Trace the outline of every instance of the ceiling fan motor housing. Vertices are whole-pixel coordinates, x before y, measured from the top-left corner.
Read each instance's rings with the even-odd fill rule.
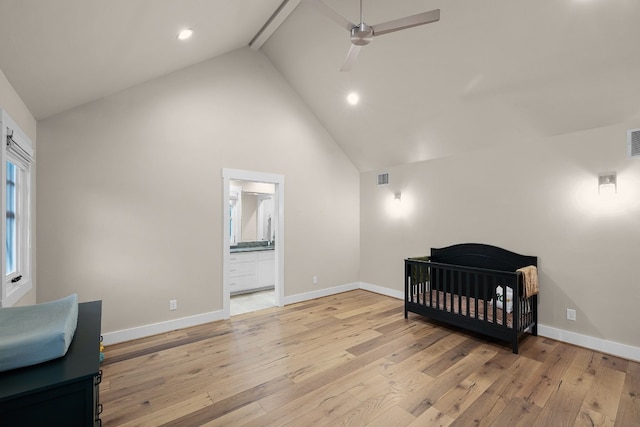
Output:
[[[356,26],[351,29],[351,40],[352,44],[359,46],[363,46],[368,44],[372,41],[373,37],[373,31],[372,27],[364,23],[359,24],[361,25]]]

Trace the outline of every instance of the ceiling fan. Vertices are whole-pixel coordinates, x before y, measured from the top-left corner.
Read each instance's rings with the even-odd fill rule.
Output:
[[[374,37],[409,28],[439,21],[440,17],[440,10],[438,9],[401,18],[371,26],[365,23],[363,16],[362,0],[360,0],[360,24],[355,24],[343,17],[320,0],[309,0],[326,15],[342,27],[347,29],[351,35],[351,46],[341,69],[343,72],[351,70],[362,47],[370,43]]]

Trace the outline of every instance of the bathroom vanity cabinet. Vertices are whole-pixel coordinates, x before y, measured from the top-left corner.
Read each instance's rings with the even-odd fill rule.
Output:
[[[258,251],[252,251],[231,253],[229,266],[230,288],[231,294],[241,293],[264,288],[269,288],[275,286],[275,254],[274,250],[262,250]]]

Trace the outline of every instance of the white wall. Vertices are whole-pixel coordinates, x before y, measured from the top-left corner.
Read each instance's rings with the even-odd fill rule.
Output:
[[[37,162],[36,125],[36,120],[26,106],[20,97],[13,88],[0,69],[0,108],[4,109],[19,126],[22,130],[30,139],[36,152],[36,164]],[[33,248],[36,244],[36,211],[35,207],[36,201],[36,179],[37,163],[31,174],[32,178],[31,189],[32,227],[31,234]],[[36,294],[37,284],[36,277],[36,269],[34,268],[32,274],[32,289],[15,304],[16,306],[34,304],[36,301]],[[32,259],[32,265],[36,266],[36,257],[35,250],[33,250]]]
[[[222,167],[281,174],[286,178],[285,235],[285,292],[287,296],[357,281],[359,254],[359,173],[264,55],[245,48],[121,92],[38,123],[39,146],[38,159],[38,274],[48,279],[37,295],[40,301],[77,292],[83,301],[103,299],[103,333],[222,309]],[[178,311],[168,311],[169,299],[178,299]],[[312,285],[312,276],[319,276],[319,285]]]
[[[640,337],[635,320],[640,293],[637,265],[640,252],[640,159],[626,159],[626,129],[640,127],[639,121],[508,146],[499,147],[447,158],[389,168],[391,184],[387,187],[376,187],[376,173],[362,173],[361,181],[361,281],[398,290],[403,290],[403,259],[410,256],[427,255],[430,248],[468,242],[493,244],[522,254],[538,256],[540,276],[540,324],[640,348]],[[598,172],[618,171],[618,194],[612,199],[597,195]],[[402,191],[402,205],[395,211],[391,200],[395,191]],[[566,321],[566,308],[576,308],[577,322]]]
[[[36,120],[15,90],[13,88],[0,69],[0,107],[7,111],[11,117],[21,128],[24,133],[29,137],[35,148],[36,140]]]

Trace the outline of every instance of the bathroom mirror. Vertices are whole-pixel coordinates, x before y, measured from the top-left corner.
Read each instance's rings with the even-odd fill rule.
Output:
[[[242,242],[265,241],[272,242],[274,238],[274,231],[272,222],[274,205],[274,185],[256,182],[240,181],[231,181],[230,186],[230,242],[232,246]]]

